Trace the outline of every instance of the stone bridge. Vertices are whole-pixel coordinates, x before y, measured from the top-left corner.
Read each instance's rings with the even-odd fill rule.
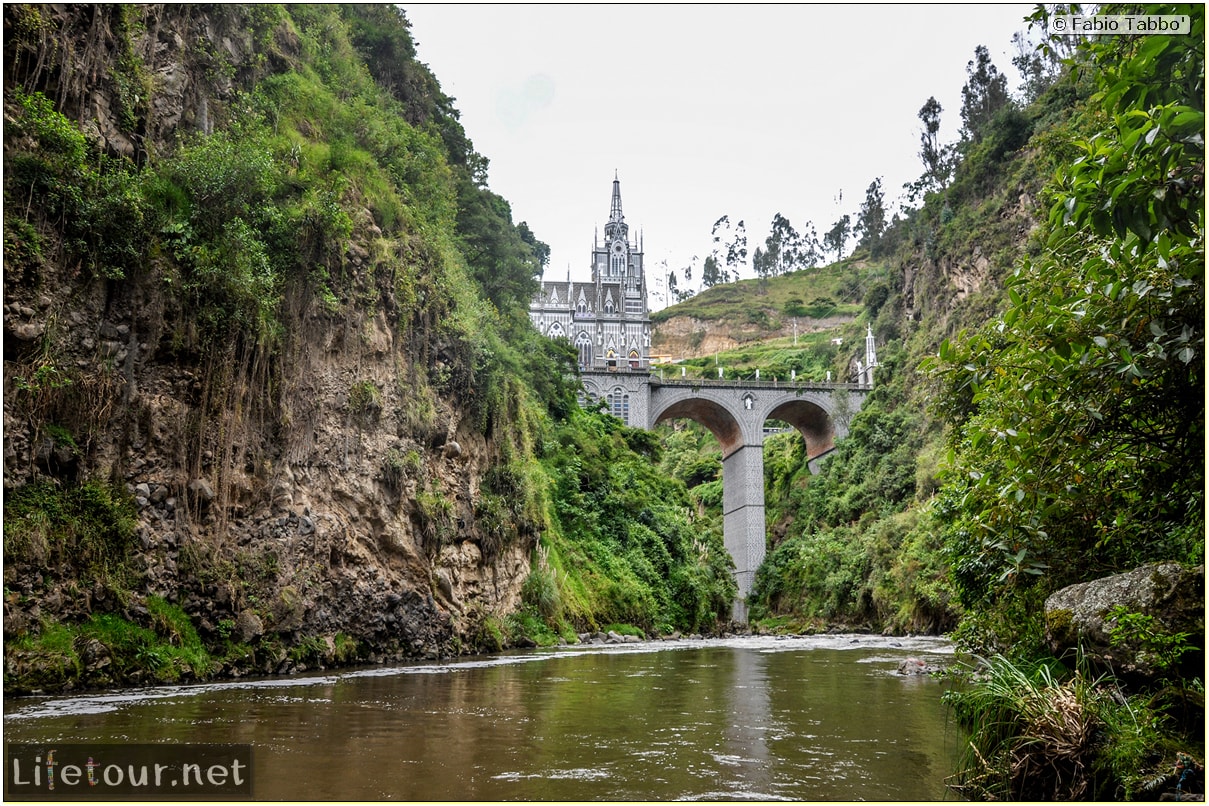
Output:
[[[733,558],[740,599],[734,603],[733,617],[736,622],[747,622],[747,600],[755,573],[765,556],[766,538],[763,459],[765,421],[777,420],[796,428],[804,438],[811,471],[817,472],[817,462],[834,449],[835,440],[845,436],[852,416],[860,409],[872,385],[872,365],[859,376],[860,383],[840,383],[663,379],[646,371],[584,371],[581,376],[588,396],[606,401],[608,410],[632,426],[649,430],[662,421],[680,418],[692,419],[709,429],[721,444],[723,459],[723,507],[725,547]]]

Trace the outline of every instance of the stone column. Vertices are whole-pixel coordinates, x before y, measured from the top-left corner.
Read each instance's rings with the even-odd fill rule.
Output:
[[[732,613],[733,619],[741,623],[747,623],[747,607],[746,598],[750,592],[756,571],[765,556],[765,520],[763,454],[762,445],[742,445],[723,460],[723,497],[724,543],[734,562],[738,594]]]

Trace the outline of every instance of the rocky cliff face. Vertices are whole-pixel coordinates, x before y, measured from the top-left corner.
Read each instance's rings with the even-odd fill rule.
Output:
[[[779,338],[791,338],[794,334],[794,326],[791,319],[784,317],[778,328],[773,330],[751,322],[707,321],[689,316],[674,316],[656,325],[652,338],[652,349],[655,353],[669,355],[677,359],[702,357],[734,349],[746,343]],[[797,319],[798,334],[832,330],[854,319],[853,317],[833,316],[817,319],[803,316]]]
[[[45,621],[80,620],[92,612],[115,611],[139,620],[141,597],[154,594],[182,606],[206,638],[225,634],[261,648],[247,665],[264,672],[288,668],[287,648],[317,638],[331,650],[341,635],[354,639],[365,659],[431,656],[472,650],[484,618],[515,611],[529,566],[533,537],[486,549],[474,518],[479,482],[498,450],[467,418],[458,396],[433,390],[428,370],[440,370],[446,347],[422,311],[409,318],[383,268],[383,251],[408,247],[384,237],[368,210],[351,210],[352,232],[339,259],[345,279],[339,305],[325,305],[304,277],[288,282],[279,314],[280,338],[271,346],[244,341],[198,350],[178,290],[154,258],[119,280],[97,277],[62,259],[64,251],[44,242],[41,261],[4,277],[4,477],[6,493],[39,480],[61,485],[106,478],[127,490],[137,509],[136,583],[124,593],[99,580],[85,587],[35,552],[11,558],[6,538],[5,635],[21,636]],[[6,61],[6,122],[18,114],[11,90],[44,91],[105,153],[141,160],[168,148],[175,137],[234,117],[238,88],[295,55],[288,25],[261,26],[254,8],[182,6],[78,6],[6,7]]]

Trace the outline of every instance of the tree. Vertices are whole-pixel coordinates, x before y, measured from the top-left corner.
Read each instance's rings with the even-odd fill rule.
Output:
[[[767,279],[774,271],[774,260],[767,254],[763,248],[757,246],[752,257],[752,263],[753,269],[757,277],[760,281],[759,286],[762,293],[766,290],[767,284]]]
[[[666,272],[667,279],[668,299],[669,303],[678,302],[683,300],[677,288],[676,275],[674,272]]]
[[[691,285],[694,273],[694,268],[699,257],[694,255],[686,266],[683,267],[682,272],[684,277],[685,287],[684,291],[686,298],[691,297],[694,293],[691,288]]]
[[[795,266],[799,247],[800,237],[788,219],[778,212],[772,218],[770,234],[765,243],[766,260],[769,264],[769,274],[774,275],[784,274]]]
[[[814,268],[823,260],[824,256],[815,225],[809,221],[801,233],[798,255],[798,263],[800,268]]]
[[[537,239],[527,223],[523,221],[517,225],[518,233],[522,241],[529,245],[533,252],[534,257],[543,269],[548,266],[550,257],[550,249],[549,245]]]
[[[703,266],[702,281],[705,288],[729,280],[728,272],[724,272],[720,267],[719,257],[722,247],[722,230],[729,228],[729,219],[726,214],[715,221],[711,229],[712,249]]]
[[[913,201],[923,192],[943,189],[947,184],[953,169],[952,149],[941,145],[939,141],[942,107],[935,97],[930,97],[919,111],[918,116],[924,127],[921,133],[921,148],[919,155],[924,167],[924,174],[916,184],[910,188],[910,197]]]
[[[714,222],[711,232],[713,246],[710,257],[714,260],[711,267],[708,257],[703,270],[703,283],[710,285],[729,282],[737,282],[740,276],[740,267],[746,263],[747,255],[747,241],[744,221],[740,220],[732,227],[728,215],[724,215]],[[712,283],[706,281],[706,273],[714,278]],[[729,238],[725,237],[729,232]]]
[[[1036,99],[1051,86],[1062,72],[1062,65],[1072,57],[1078,42],[1084,37],[1080,35],[1069,35],[1058,37],[1047,37],[1050,16],[1055,13],[1065,13],[1073,9],[1041,5],[1029,18],[1029,28],[1027,32],[1016,32],[1012,38],[1013,50],[1012,63],[1020,73],[1023,84],[1018,88],[1026,104]],[[1041,41],[1037,44],[1030,34],[1035,30],[1041,31]]]
[[[1010,103],[1005,75],[1001,74],[991,61],[989,52],[985,46],[979,44],[975,51],[975,58],[966,64],[968,79],[962,90],[962,102],[961,115],[963,122],[963,140],[979,143],[996,112]]]
[[[747,239],[744,220],[740,220],[734,227],[733,236],[726,246],[726,256],[725,263],[735,282],[739,280],[741,266],[745,265],[747,258]]]
[[[799,233],[787,218],[778,212],[773,217],[769,236],[766,240],[762,259],[765,264],[766,275],[778,275],[805,268],[811,268],[817,265],[822,256],[816,230],[812,223],[808,223],[804,233]]]
[[[476,183],[463,172],[457,179],[458,202],[457,239],[473,275],[484,293],[501,312],[512,313],[526,309],[530,298],[539,288],[538,278],[541,272],[540,258],[534,244],[540,244],[534,237],[532,244],[525,239],[524,232],[533,237],[527,226],[523,230],[512,222],[510,205],[506,200]]]
[[[856,233],[861,239],[860,243],[869,247],[871,251],[875,250],[886,227],[886,214],[884,202],[884,196],[881,185],[882,181],[879,176],[868,186],[865,199],[859,212],[855,228]]]
[[[835,254],[836,260],[842,259],[847,240],[851,231],[851,217],[845,213],[823,237],[823,246],[826,250]]]

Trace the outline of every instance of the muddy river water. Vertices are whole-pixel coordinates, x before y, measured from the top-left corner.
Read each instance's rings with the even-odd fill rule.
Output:
[[[898,675],[898,663],[909,656],[942,665],[951,659],[951,646],[941,639],[832,635],[789,638],[757,637],[556,648],[446,662],[364,668],[300,676],[105,692],[79,696],[12,698],[5,700],[4,742],[99,744],[237,743],[250,745],[252,795],[265,799],[539,800],[944,800],[960,736],[941,701],[943,683],[930,677]]]

